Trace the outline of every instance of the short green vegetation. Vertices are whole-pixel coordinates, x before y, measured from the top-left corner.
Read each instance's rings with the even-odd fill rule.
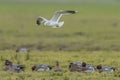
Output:
[[[31,1],[30,3],[26,2],[21,2],[21,3],[12,1],[15,3],[9,2],[7,0],[0,3],[0,80],[120,80],[119,76],[120,74],[120,3],[66,3],[49,2],[51,3],[44,2],[42,4],[41,2],[37,3]],[[69,63],[72,62],[84,62],[82,61],[92,64],[96,66],[96,65],[100,64],[108,66],[112,66],[116,68],[116,71],[113,73],[99,73],[96,71],[93,73],[88,73],[70,72],[68,68]],[[54,29],[47,27],[42,26],[44,25],[38,26],[36,24],[36,20],[38,16],[42,16],[48,19],[50,19],[57,10],[76,10],[79,12],[73,15],[67,15],[62,17],[61,20],[65,21],[65,23],[62,28]],[[61,68],[63,69],[63,74],[54,74],[53,69],[52,71],[44,72],[32,72],[31,68],[33,65],[42,63],[44,64],[48,64],[52,66],[55,66],[55,61],[60,61]],[[25,65],[26,68],[24,73],[10,73],[4,70],[4,61],[7,59],[13,61],[13,63],[17,63]],[[15,52],[18,47],[24,47],[30,49],[30,53],[20,53],[20,54]]]
[[[3,80],[81,80],[79,79],[86,80],[118,80],[120,79],[119,74],[120,76],[120,59],[119,61],[120,53],[118,52],[109,52],[104,51],[95,52],[97,51],[89,52],[84,51],[76,52],[54,52],[50,51],[38,52],[37,51],[31,52],[29,54],[29,59],[26,60],[26,58],[28,54],[24,53],[17,53],[13,51],[1,51],[0,54],[0,67],[1,65],[0,72],[0,79]],[[116,69],[116,71],[112,73],[99,73],[97,70],[93,73],[75,72],[70,72],[69,69],[69,64],[72,62],[86,62],[95,66],[99,65],[100,64],[104,66],[108,66],[115,67]],[[55,62],[58,61],[60,62],[60,67],[62,68],[63,72],[62,74],[58,74],[54,73],[54,70],[53,70],[46,72],[32,72],[31,67],[36,64],[47,64],[53,66],[55,66]],[[18,63],[24,65],[25,67],[25,72],[23,73],[10,73],[4,70],[4,60],[6,60],[6,59],[10,60],[14,63]],[[17,54],[17,58],[16,56]]]

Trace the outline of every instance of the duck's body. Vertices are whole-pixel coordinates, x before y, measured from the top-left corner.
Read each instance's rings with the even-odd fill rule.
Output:
[[[91,73],[95,71],[95,67],[91,64],[87,64],[84,62],[73,62],[75,63],[70,63],[69,67],[70,71],[85,72],[91,72]]]
[[[5,62],[5,69],[10,72],[15,72],[19,73],[24,72],[24,68],[26,68],[22,65],[16,64],[13,64],[11,61],[7,60]]]
[[[98,64],[97,69],[99,73],[104,72],[114,72],[115,70],[115,68],[113,67],[107,66],[103,66],[99,65]]]
[[[48,71],[52,69],[52,67],[45,64],[37,64],[39,65],[35,65],[32,67],[32,71]]]

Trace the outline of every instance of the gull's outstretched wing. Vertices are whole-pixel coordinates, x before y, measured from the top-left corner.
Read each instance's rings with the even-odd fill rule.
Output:
[[[36,24],[39,25],[42,23],[47,21],[48,20],[42,17],[38,17],[36,21]]]
[[[66,11],[62,10],[57,12],[56,12],[54,16],[52,17],[51,21],[53,21],[58,22],[62,15],[67,14],[74,14],[78,11],[68,10],[64,10]]]

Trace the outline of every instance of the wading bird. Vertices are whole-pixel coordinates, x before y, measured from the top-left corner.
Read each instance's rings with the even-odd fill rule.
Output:
[[[62,25],[63,27],[64,21],[59,22],[59,21],[63,14],[64,15],[70,14],[74,14],[78,11],[68,10],[59,10],[61,11],[57,11],[53,17],[49,20],[46,19],[46,18],[39,16],[36,21],[36,24],[39,25],[42,23],[44,23],[45,26],[48,26],[54,28],[60,28]]]

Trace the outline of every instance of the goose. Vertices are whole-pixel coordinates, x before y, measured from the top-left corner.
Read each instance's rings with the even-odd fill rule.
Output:
[[[38,26],[42,24],[40,23],[44,23],[45,26],[48,26],[52,28],[60,28],[62,25],[63,27],[64,21],[59,22],[59,21],[63,14],[64,15],[70,14],[74,14],[78,11],[70,10],[59,10],[61,11],[57,11],[53,17],[49,20],[43,17],[39,16],[36,21],[36,23]]]

